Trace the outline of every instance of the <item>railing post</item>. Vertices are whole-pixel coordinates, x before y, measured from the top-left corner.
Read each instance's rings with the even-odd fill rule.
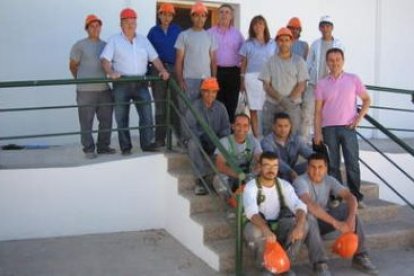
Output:
[[[237,201],[236,220],[236,252],[235,266],[236,265],[235,271],[236,276],[241,276],[243,271],[243,243],[242,236],[243,228],[242,215],[243,209],[241,197],[241,193],[237,193],[236,196]],[[241,182],[239,179],[239,187],[241,186]]]
[[[167,133],[167,138],[166,136],[167,141],[166,142],[167,150],[171,150],[172,148],[172,131],[171,112],[171,94],[170,83],[170,79],[167,80],[166,94],[167,92],[166,103],[166,113]]]

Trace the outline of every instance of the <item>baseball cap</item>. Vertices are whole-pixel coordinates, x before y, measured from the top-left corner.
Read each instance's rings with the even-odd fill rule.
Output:
[[[122,10],[120,14],[120,18],[123,19],[133,18],[137,18],[137,14],[133,9],[129,8],[126,8]]]
[[[319,25],[324,23],[328,23],[329,24],[334,25],[333,19],[330,17],[332,16],[326,15],[324,16],[323,16],[320,18]]]
[[[102,25],[102,20],[97,17],[96,15],[92,14],[91,14],[87,16],[85,20],[85,29],[87,29],[90,23],[95,22],[95,21],[99,22],[100,25]]]

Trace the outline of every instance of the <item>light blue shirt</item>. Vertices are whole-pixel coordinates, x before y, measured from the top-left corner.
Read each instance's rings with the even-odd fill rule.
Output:
[[[255,73],[260,72],[263,66],[271,56],[273,56],[276,52],[277,46],[274,40],[270,39],[267,44],[262,44],[255,39],[250,39],[245,41],[240,50],[239,54],[247,59],[247,64],[246,73]]]
[[[109,39],[100,57],[101,59],[105,59],[111,62],[115,72],[119,72],[121,75],[132,76],[142,76],[146,74],[147,70],[147,65],[149,61],[153,61],[158,58],[158,55],[154,48],[148,39],[144,36],[137,34],[135,36],[131,43],[122,32],[113,36]]]

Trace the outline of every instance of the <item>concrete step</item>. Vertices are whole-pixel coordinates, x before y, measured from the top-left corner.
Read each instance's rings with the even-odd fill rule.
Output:
[[[191,215],[191,218],[202,226],[204,230],[204,241],[210,241],[217,240],[228,239],[235,236],[235,220],[229,220],[225,212],[211,212],[207,213],[199,213]]]
[[[369,223],[367,222],[384,221],[392,218],[397,215],[400,208],[400,205],[395,204],[390,202],[379,199],[368,199],[364,201],[367,206],[365,209],[358,209],[358,213],[360,217],[364,222]]]
[[[197,212],[191,215],[192,219],[201,225],[204,230],[204,241],[219,240],[234,237],[235,231],[235,219],[229,219],[227,213],[222,211],[217,212]],[[367,208],[359,211],[359,216],[365,223],[374,222],[382,222],[394,218],[398,215],[399,205],[387,202],[382,200],[375,199],[373,200],[366,200]]]
[[[362,181],[361,184],[361,193],[364,195],[365,199],[375,199],[379,198],[379,188],[378,184],[366,181]]]
[[[179,192],[180,195],[187,199],[190,203],[190,214],[192,215],[200,213],[204,213],[222,211],[224,210],[224,205],[220,199],[215,195],[196,196],[193,191],[194,190],[184,190]]]
[[[401,247],[414,246],[414,211],[412,210],[402,208],[401,212],[391,219],[381,222],[364,223],[367,245],[369,249],[385,249]],[[206,241],[206,245],[214,251],[220,258],[220,272],[233,272],[235,265],[234,259],[235,257],[235,238],[226,239]],[[297,263],[304,263],[308,262],[308,259],[306,246],[304,246],[297,258]],[[331,236],[330,239],[325,241],[325,247],[331,258],[335,258],[338,257],[330,253],[335,236]],[[243,251],[247,259],[252,257],[245,246],[243,246]],[[244,267],[250,267],[253,263],[251,259],[244,263]]]
[[[172,171],[176,169],[189,168],[191,168],[191,163],[187,154],[183,153],[171,152],[167,152],[169,153],[165,153],[165,155],[168,159],[168,171]]]

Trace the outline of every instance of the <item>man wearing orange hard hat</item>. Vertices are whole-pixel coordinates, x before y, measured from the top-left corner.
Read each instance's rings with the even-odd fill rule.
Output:
[[[299,129],[301,120],[301,113],[300,104],[302,99],[302,95],[305,90],[306,82],[309,77],[305,61],[298,55],[292,53],[291,49],[293,36],[291,32],[288,28],[284,27],[279,29],[276,35],[276,41],[279,51],[270,58],[263,67],[258,79],[263,81],[264,89],[266,92],[266,97],[263,109],[263,134],[266,136],[271,132],[272,128],[274,114],[281,112],[285,112],[290,116],[292,123],[292,132],[294,133]]]
[[[194,163],[194,172],[197,178],[196,186],[194,191],[196,195],[205,195],[208,191],[205,185],[210,185],[211,179],[208,178],[214,172],[200,149],[199,144],[203,149],[211,158],[216,147],[209,137],[195,118],[191,110],[187,110],[186,117],[189,131],[186,131],[185,139],[187,143],[189,157]],[[230,125],[229,118],[225,106],[221,102],[216,100],[219,89],[219,85],[216,78],[205,78],[201,84],[201,97],[193,102],[193,107],[196,112],[213,131],[218,138],[224,137],[230,134]]]
[[[152,45],[146,37],[136,33],[138,15],[132,8],[124,8],[120,14],[120,23],[122,32],[111,37],[101,55],[102,64],[108,78],[116,80],[124,76],[145,76],[147,71],[147,66],[148,62],[152,62],[159,72],[159,76],[164,80],[169,79],[169,74],[160,60],[156,51]],[[139,117],[139,130],[140,144],[142,151],[154,151],[157,147],[153,141],[154,135],[152,127],[153,123],[152,116],[151,97],[147,86],[147,82],[113,82],[113,92],[115,103],[115,117],[118,129],[118,137],[121,151],[123,156],[131,154],[132,145],[130,131],[125,129],[129,127],[129,119],[130,101],[136,102],[140,101],[145,103],[134,103]]]
[[[292,52],[300,56],[305,60],[307,59],[307,58],[309,47],[308,43],[304,41],[299,39],[302,31],[302,25],[300,19],[297,17],[292,17],[289,21],[287,25],[287,28],[292,32],[293,40],[292,48]]]
[[[217,43],[213,36],[204,29],[205,23],[208,16],[208,8],[201,2],[197,2],[192,6],[190,14],[192,23],[192,27],[180,33],[175,44],[176,52],[176,71],[178,82],[182,90],[184,91],[191,101],[194,101],[200,97],[200,85],[203,79],[211,77],[216,77],[216,73],[215,52],[217,48]]]
[[[307,173],[298,177],[293,183],[296,192],[300,198],[308,206],[308,220],[309,230],[306,242],[308,248],[309,256],[315,275],[331,275],[327,263],[327,255],[324,248],[323,240],[321,236],[336,230],[343,234],[354,232],[358,236],[356,240],[349,234],[338,240],[334,248],[334,251],[344,257],[352,257],[352,265],[355,268],[365,273],[372,275],[377,275],[378,271],[369,258],[365,240],[365,234],[360,220],[357,214],[357,200],[350,190],[338,182],[334,177],[327,175],[328,165],[328,160],[326,155],[322,153],[314,153],[308,159]],[[338,206],[329,205],[329,199],[330,195],[338,196],[342,198],[343,202]],[[358,243],[356,252],[354,252],[356,242]],[[339,246],[346,247],[346,250],[340,249]],[[352,256],[347,255],[354,253]],[[343,244],[347,242],[351,244]]]
[[[158,19],[159,23],[151,28],[147,36],[147,37],[159,55],[161,61],[166,69],[170,73],[171,77],[175,77],[175,69],[176,51],[174,46],[178,36],[181,31],[181,27],[174,23],[172,23],[175,13],[175,9],[172,3],[162,3],[158,10]],[[166,125],[166,113],[167,83],[165,82],[153,81],[155,82],[151,82],[152,93],[155,101],[155,121],[156,125]],[[155,130],[155,141],[158,146],[164,146],[165,144],[166,134],[167,128],[158,126]],[[181,137],[179,119],[175,112],[172,112],[172,121],[179,137]],[[159,71],[152,65],[150,71],[152,76],[158,76]],[[176,93],[171,93],[171,98],[178,106],[178,99]]]
[[[97,157],[95,150],[99,154],[114,154],[116,149],[110,148],[112,123],[113,104],[112,95],[109,86],[105,83],[96,83],[94,84],[77,84],[77,97],[78,111],[81,134],[81,142],[86,158],[91,159]],[[89,37],[76,42],[73,46],[70,53],[70,59],[69,68],[72,74],[75,79],[88,78],[105,78],[105,73],[98,58],[107,43],[100,39],[100,35],[102,24],[102,20],[94,14],[86,16],[84,27]],[[93,123],[95,115],[99,122],[97,142],[96,145],[92,134]]]

